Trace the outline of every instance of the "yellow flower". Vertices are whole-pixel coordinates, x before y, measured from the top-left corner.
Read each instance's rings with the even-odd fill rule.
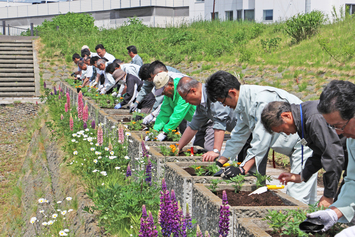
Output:
[[[95,95],[98,96],[98,94]]]
[[[136,124],[137,123],[133,121],[132,124]]]
[[[120,97],[120,99],[123,99],[123,97]]]
[[[200,166],[195,168],[197,169],[196,170],[200,169],[202,167]]]
[[[144,132],[147,134],[150,132],[148,131]]]
[[[176,132],[175,128],[173,131],[172,129],[172,132]],[[169,128],[169,130],[170,130],[170,129]]]
[[[243,162],[238,162],[237,165],[239,165]]]
[[[180,133],[178,132],[174,133],[177,135],[180,135]]]
[[[172,129],[167,129],[170,131]]]

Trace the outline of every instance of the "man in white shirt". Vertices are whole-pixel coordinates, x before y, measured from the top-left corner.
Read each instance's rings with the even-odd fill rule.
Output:
[[[112,55],[106,52],[105,48],[102,44],[98,44],[95,48],[96,51],[98,55],[101,59],[105,59],[110,63],[112,63],[115,59],[116,58]]]
[[[99,59],[97,62],[97,66],[99,70],[97,72],[98,74],[103,75],[105,79],[103,84],[102,82],[100,86],[99,85],[100,94],[104,94],[110,91],[116,83],[114,79],[110,73],[106,73],[105,70],[108,63],[103,59]]]

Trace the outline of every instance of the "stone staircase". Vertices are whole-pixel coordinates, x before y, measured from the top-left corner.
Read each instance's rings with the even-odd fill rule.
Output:
[[[0,97],[36,97],[40,95],[39,90],[39,80],[38,67],[36,61],[35,52],[33,46],[33,41],[30,39],[14,39],[2,37],[0,39]]]

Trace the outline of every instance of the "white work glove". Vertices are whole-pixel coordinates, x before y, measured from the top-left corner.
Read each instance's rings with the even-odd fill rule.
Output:
[[[138,104],[139,103],[135,102],[131,104],[130,107],[130,111],[128,112],[132,113],[136,111],[137,109]]]
[[[122,96],[119,92],[117,95],[117,98],[120,98]]]
[[[142,123],[146,125],[147,125],[151,122],[152,122],[155,117],[151,114],[148,115],[144,118]]]
[[[336,237],[351,237],[355,236],[355,226],[351,226],[353,227],[349,227],[345,229],[339,233],[334,236]]]
[[[98,82],[96,80],[92,85],[93,87],[97,85]]]
[[[113,97],[115,97],[117,94],[117,92],[114,92],[110,95]]]
[[[157,140],[162,141],[166,138],[166,134],[163,132],[162,132],[157,136]]]
[[[322,232],[324,232],[330,229],[338,220],[338,218],[336,212],[331,209],[325,209],[327,210],[315,211],[317,212],[307,214],[307,218],[317,218],[321,221],[324,226],[324,227],[322,230]]]
[[[145,139],[145,141],[150,141],[150,140],[149,136],[146,136]]]

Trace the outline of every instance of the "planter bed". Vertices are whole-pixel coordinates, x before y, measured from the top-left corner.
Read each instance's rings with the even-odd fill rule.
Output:
[[[218,224],[219,212],[222,201],[219,197],[214,194],[208,189],[208,185],[196,183],[193,187],[192,206],[193,207],[192,214],[192,218],[197,220],[197,222],[201,224],[201,229],[208,230],[211,235],[217,235],[218,231]],[[306,209],[309,207],[307,205],[283,193],[279,190],[275,190],[275,194],[280,197],[283,202],[286,206],[234,206],[230,208],[232,214],[230,218],[230,226],[234,226],[230,230],[230,236],[237,236],[233,233],[236,233],[235,225],[239,218],[264,218],[268,211],[269,210],[273,210],[282,211],[286,209]],[[219,189],[216,191],[226,189],[218,184]]]
[[[184,211],[185,211],[186,207],[186,203],[189,205],[191,212],[194,212],[192,204],[193,194],[193,185],[196,183],[210,184],[212,180],[219,180],[223,181],[223,179],[219,177],[207,176],[192,176],[186,171],[184,169],[192,165],[199,165],[204,166],[214,164],[214,162],[202,162],[202,158],[199,159],[197,155],[195,158],[191,157],[189,162],[181,162],[175,163],[169,162],[165,163],[165,175],[164,175],[168,190],[174,189],[175,191],[177,200],[179,200]],[[242,191],[252,191],[256,189],[256,177],[250,176],[245,178],[244,184],[242,187]],[[218,186],[227,189],[233,189],[232,184],[228,184],[225,183]],[[170,156],[168,160],[172,160]],[[186,161],[188,157],[184,159]]]
[[[236,226],[235,236],[246,237],[272,237],[265,231],[270,231],[272,230],[268,225],[266,221],[264,221],[260,218],[238,218],[235,224]]]

